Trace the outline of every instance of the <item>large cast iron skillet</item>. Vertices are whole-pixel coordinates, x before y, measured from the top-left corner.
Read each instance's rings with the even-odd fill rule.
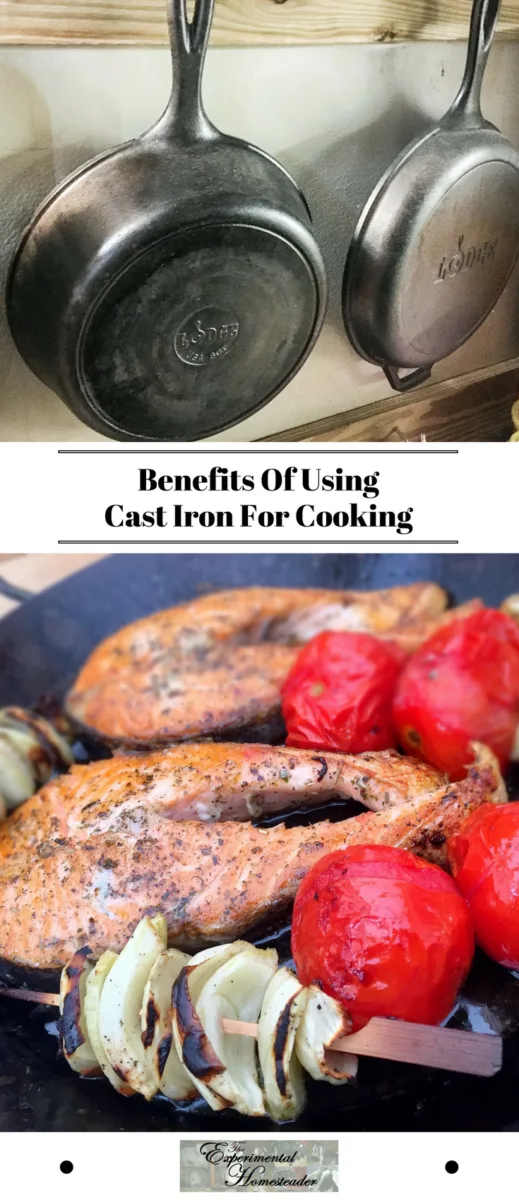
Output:
[[[265,152],[217,130],[205,113],[201,96],[202,72],[215,0],[196,0],[192,22],[188,22],[186,0],[167,0],[173,65],[173,88],[166,112],[148,133],[83,165],[46,199],[23,234],[11,271],[6,295],[11,330],[18,349],[35,374],[67,403],[79,418],[102,434],[125,440],[195,440],[228,428],[265,404],[285,386],[306,359],[322,325],[326,300],[326,274],[304,197],[288,173]]]
[[[458,602],[478,594],[492,605],[519,588],[519,556],[397,555],[195,555],[119,555],[97,564],[29,602],[0,623],[0,703],[30,704],[62,697],[82,661],[97,642],[125,622],[208,589],[256,584],[291,586],[376,587],[430,578],[447,587]],[[332,1088],[322,1084],[310,1089],[308,1108],[294,1128],[313,1132],[349,1129],[425,1129],[458,1130],[519,1128],[519,981],[482,958],[477,961],[453,1019],[457,1024],[506,1034],[504,1071],[493,1080],[481,1080],[363,1060],[357,1087]],[[55,1010],[0,1000],[0,1130],[179,1130],[187,1133],[234,1132],[273,1129],[269,1123],[251,1122],[232,1113],[210,1114],[201,1103],[180,1113],[167,1102],[123,1099],[101,1081],[81,1081],[58,1057],[54,1035]],[[278,932],[277,943],[281,952],[288,953],[288,938]]]

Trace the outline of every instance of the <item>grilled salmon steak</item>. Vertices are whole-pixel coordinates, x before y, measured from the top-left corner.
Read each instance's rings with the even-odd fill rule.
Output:
[[[302,877],[319,857],[331,850],[368,842],[406,847],[434,861],[444,862],[444,843],[471,811],[485,801],[503,802],[507,797],[497,763],[488,750],[482,747],[464,782],[446,785],[400,804],[335,823],[320,822],[312,826],[257,828],[248,822],[175,819],[174,805],[160,800],[152,769],[146,790],[139,761],[126,763],[139,781],[139,797],[131,805],[132,781],[109,792],[109,763],[98,764],[100,781],[105,773],[104,806],[98,794],[78,810],[75,790],[94,768],[79,769],[55,784],[50,784],[9,818],[0,831],[0,894],[2,898],[0,953],[2,979],[13,981],[12,966],[22,967],[28,982],[28,971],[49,973],[61,967],[78,945],[88,944],[96,958],[106,949],[120,950],[143,915],[164,912],[171,943],[189,947],[231,939],[289,908]],[[319,781],[315,775],[309,787],[314,790]],[[91,822],[81,822],[90,810]]]
[[[122,830],[145,831],[158,820],[249,820],[294,808],[319,806],[334,798],[354,800],[375,811],[438,789],[448,778],[434,768],[391,750],[354,756],[247,744],[204,743],[200,745],[182,745],[145,755],[117,757],[74,768],[45,786],[15,812],[0,828],[0,858],[31,852],[41,855],[54,836],[84,840]]]
[[[425,583],[372,592],[351,592],[265,588],[240,589],[212,594],[137,621],[108,638],[94,651],[80,673],[68,697],[66,707],[73,720],[113,746],[150,748],[203,737],[269,742],[283,739],[280,703],[280,690],[298,654],[297,648],[323,629],[363,631],[398,641],[410,651],[420,644],[441,621],[466,610],[445,611],[448,596],[437,584]]]

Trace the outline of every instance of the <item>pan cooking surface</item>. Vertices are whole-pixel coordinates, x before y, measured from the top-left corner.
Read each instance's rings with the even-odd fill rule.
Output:
[[[59,701],[90,649],[104,636],[137,617],[201,593],[231,586],[264,585],[372,588],[430,578],[448,588],[457,603],[479,594],[488,604],[499,604],[506,595],[519,589],[518,556],[352,555],[277,556],[273,555],[147,555],[144,563],[140,556],[120,555],[91,567],[26,604],[0,624],[0,704],[51,704]],[[362,1059],[357,1085],[335,1089],[319,1083],[308,1087],[308,1107],[293,1129],[319,1131],[342,1129],[480,1129],[519,1128],[519,981],[480,955],[451,1019],[456,1026],[506,1034],[504,1071],[492,1080],[469,1079]],[[148,1104],[138,1096],[126,1101],[100,1080],[81,1081],[57,1055],[56,1011],[0,1000],[0,1130],[163,1130],[172,1128],[187,1132],[215,1131],[215,1118],[223,1133],[273,1128],[270,1123],[247,1120],[235,1113],[210,1114],[200,1101],[181,1110],[160,1099]],[[276,944],[282,960],[290,959],[288,930],[263,931],[262,944]],[[319,813],[320,818],[343,819],[346,806],[338,803]],[[519,795],[519,778],[509,779],[511,794]],[[291,815],[291,821],[311,820],[310,814]]]

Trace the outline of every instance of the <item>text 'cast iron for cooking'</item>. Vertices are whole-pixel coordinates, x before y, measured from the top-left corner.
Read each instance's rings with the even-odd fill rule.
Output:
[[[432,366],[462,345],[485,320],[501,295],[514,266],[519,249],[519,155],[505,137],[481,115],[481,90],[486,64],[498,18],[500,0],[474,0],[467,63],[461,88],[450,110],[437,127],[408,146],[384,176],[363,211],[349,251],[344,278],[343,312],[346,331],[356,351],[365,359],[382,366],[393,388],[404,392],[429,378]],[[401,368],[411,369],[412,374],[400,375]]]
[[[22,238],[10,274],[7,300],[10,325],[17,348],[37,376],[58,394],[83,421],[101,433],[120,439],[190,440],[214,434],[255,412],[285,386],[306,358],[319,332],[325,309],[325,271],[304,198],[287,172],[265,153],[238,139],[221,134],[208,120],[201,99],[201,78],[215,0],[197,0],[192,24],[188,23],[185,0],[169,0],[169,22],[173,64],[173,87],[169,105],[159,122],[141,137],[84,165],[60,185],[40,208]]]

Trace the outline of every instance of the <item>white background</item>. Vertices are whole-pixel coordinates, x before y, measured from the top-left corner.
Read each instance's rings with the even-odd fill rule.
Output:
[[[339,1137],[340,1175],[340,1196],[352,1200],[385,1200],[393,1197],[404,1200],[485,1200],[496,1194],[516,1197],[518,1148],[517,1135],[468,1133],[458,1134],[390,1133],[338,1133],[330,1130],[330,1136]],[[175,1200],[178,1195],[180,1134],[23,1134],[3,1134],[0,1142],[2,1196],[8,1197],[47,1200],[73,1196],[75,1200],[139,1200],[151,1196],[166,1200]],[[73,1162],[75,1170],[66,1176],[58,1168],[63,1158]],[[446,1174],[445,1162],[455,1159],[460,1167],[456,1175]],[[287,1188],[282,1192],[271,1191],[275,1196],[303,1193]],[[212,1135],[204,1133],[204,1141],[219,1140],[217,1127]],[[196,1199],[221,1193],[184,1193]],[[224,1194],[232,1196],[237,1190],[229,1188]],[[293,1139],[295,1134],[287,1132],[286,1139]],[[327,1137],[321,1132],[316,1139]]]
[[[225,542],[252,550],[258,541],[261,549],[300,550],[306,545],[350,549],[427,550],[429,542],[454,542],[434,547],[445,552],[513,552],[519,549],[518,444],[466,444],[441,446],[435,442],[434,452],[427,446],[408,445],[395,452],[376,444],[371,446],[304,449],[288,444],[280,449],[214,446],[204,451],[198,443],[190,454],[187,448],[170,451],[144,446],[130,452],[102,450],[86,453],[58,452],[56,445],[15,443],[0,446],[0,502],[2,517],[0,552],[70,552],[78,547],[123,550],[127,547],[146,552],[146,542],[164,550],[198,547],[225,552]],[[255,493],[146,493],[138,491],[138,467],[152,467],[160,474],[207,474],[214,463],[257,477],[269,466],[284,469],[289,465],[318,467],[331,474],[340,466],[346,473],[365,475],[380,471],[378,509],[398,511],[413,507],[414,533],[398,537],[392,529],[299,529],[293,517],[283,530],[239,529],[109,529],[103,517],[108,504],[120,504],[127,510],[146,510],[162,503],[169,511],[175,502],[189,509],[223,508],[238,511],[242,503],[258,503],[258,509],[295,509],[303,502],[331,511],[347,508],[350,501],[357,501],[361,510],[369,509],[370,500],[344,493],[263,492],[258,485]]]

